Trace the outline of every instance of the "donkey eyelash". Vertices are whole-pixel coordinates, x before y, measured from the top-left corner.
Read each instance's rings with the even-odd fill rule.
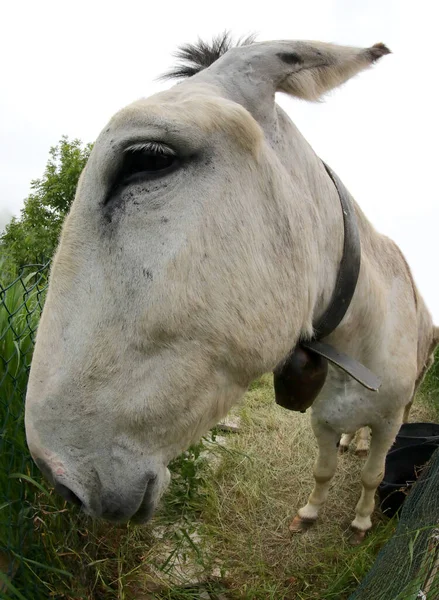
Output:
[[[123,152],[134,152],[145,151],[149,152],[153,154],[160,154],[170,156],[176,156],[176,152],[168,146],[160,142],[155,142],[151,141],[148,142],[133,144],[127,147]]]

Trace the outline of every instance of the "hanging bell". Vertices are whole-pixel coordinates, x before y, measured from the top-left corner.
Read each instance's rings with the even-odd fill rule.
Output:
[[[328,371],[328,363],[326,359],[318,354],[299,345],[295,348],[285,361],[274,370],[274,387],[276,403],[287,409],[301,412],[305,412],[312,404],[321,390],[325,382]]]

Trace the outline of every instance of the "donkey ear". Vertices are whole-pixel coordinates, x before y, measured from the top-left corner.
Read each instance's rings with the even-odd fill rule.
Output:
[[[319,43],[303,42],[298,44],[295,49],[276,52],[276,57],[286,65],[286,76],[281,78],[277,83],[276,90],[285,92],[291,95],[307,100],[315,101],[320,99],[325,93],[339,86],[358,73],[368,68],[383,56],[391,52],[384,44],[379,43],[369,48],[363,49]]]
[[[248,46],[233,48],[204,72],[208,79],[217,79],[226,89],[234,91],[248,100],[251,95],[257,93],[260,101],[267,100],[262,95],[267,93],[272,97],[275,91],[281,91],[306,100],[315,101],[328,91],[340,85],[358,73],[369,67],[383,56],[391,52],[382,42],[365,49],[318,42],[298,41],[258,42]]]

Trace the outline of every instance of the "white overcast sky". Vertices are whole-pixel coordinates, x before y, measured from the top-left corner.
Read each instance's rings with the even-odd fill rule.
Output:
[[[93,142],[110,117],[124,105],[162,89],[167,85],[153,80],[173,63],[172,52],[182,43],[229,29],[237,36],[257,31],[259,40],[280,39],[312,39],[366,47],[378,42],[385,42],[394,51],[370,71],[365,72],[328,97],[324,104],[309,104],[282,96],[277,98],[319,155],[337,171],[376,228],[397,241],[408,259],[421,292],[439,325],[439,286],[436,274],[439,241],[438,158],[439,121],[438,116],[438,45],[437,29],[439,6],[435,0],[271,0],[267,2],[248,0],[169,0],[165,2],[128,0],[118,2],[90,0],[28,0],[3,2],[0,11],[1,28],[0,43],[1,68],[0,87],[0,226],[21,208],[31,179],[42,176],[50,148],[64,134]]]

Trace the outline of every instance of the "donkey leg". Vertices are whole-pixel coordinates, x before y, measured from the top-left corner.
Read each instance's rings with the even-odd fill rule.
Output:
[[[337,451],[340,435],[330,428],[313,423],[313,429],[317,439],[318,447],[318,457],[315,464],[313,472],[315,480],[315,485],[306,505],[298,510],[297,515],[291,523],[289,527],[291,532],[299,532],[305,530],[317,520],[319,510],[326,500],[330,486],[330,482],[336,471],[338,451]]]
[[[362,427],[358,433],[358,441],[357,439],[355,454],[360,457],[367,457],[368,452],[369,448],[369,427]]]
[[[367,531],[372,527],[371,516],[375,506],[375,493],[384,476],[385,462],[386,455],[392,444],[399,429],[403,415],[399,415],[394,421],[386,422],[386,428],[372,428],[372,434],[369,455],[363,468],[361,473],[362,489],[361,495],[356,507],[356,514],[355,518],[351,524],[352,534],[351,543],[356,544],[360,543],[364,538]]]
[[[355,435],[355,433],[351,433],[353,434],[343,434],[340,441],[339,450],[342,454],[348,451],[350,443],[351,443]]]

